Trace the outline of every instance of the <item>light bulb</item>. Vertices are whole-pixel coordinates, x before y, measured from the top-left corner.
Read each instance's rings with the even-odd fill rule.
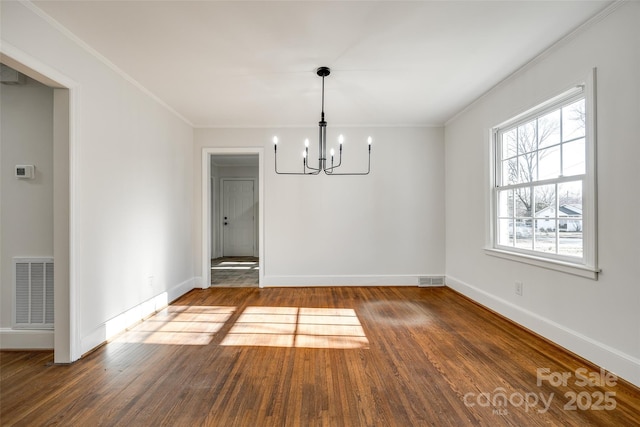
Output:
[[[342,134],[340,134],[338,138],[338,140],[339,144],[343,144],[344,140],[344,138]]]
[[[307,147],[308,149],[309,145],[309,140],[307,139],[305,139],[305,147]]]
[[[306,150],[303,150],[302,154],[303,158],[306,158],[306,153],[307,155]]]
[[[278,143],[278,138],[279,137],[275,136],[274,135],[273,140],[274,145],[277,145]]]
[[[335,153],[335,150],[333,148],[330,150],[330,154],[332,158],[333,157]]]
[[[371,145],[372,143],[372,138],[369,136],[367,140],[368,144]]]

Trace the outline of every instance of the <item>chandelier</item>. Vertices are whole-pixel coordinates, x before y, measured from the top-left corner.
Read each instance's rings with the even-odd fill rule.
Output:
[[[310,165],[308,161],[309,157],[309,139],[304,140],[304,150],[302,154],[303,160],[303,167],[301,172],[282,172],[278,170],[277,161],[278,136],[273,137],[275,161],[274,159],[275,172],[278,174],[291,175],[316,175],[322,172],[328,175],[366,175],[370,173],[371,159],[371,148],[372,138],[369,136],[367,140],[368,144],[368,163],[367,170],[362,172],[335,172],[335,170],[341,166],[344,137],[339,135],[338,140],[339,146],[339,150],[337,163],[334,162],[335,152],[333,148],[330,151],[330,157],[327,159],[327,149],[326,132],[327,122],[325,121],[324,104],[324,78],[330,74],[330,69],[327,67],[319,67],[316,71],[317,75],[322,78],[322,98],[321,119],[319,123],[318,160],[317,167]]]

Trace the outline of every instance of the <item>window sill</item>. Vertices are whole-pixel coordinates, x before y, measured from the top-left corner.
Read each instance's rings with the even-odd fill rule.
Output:
[[[566,262],[558,261],[534,256],[530,255],[511,252],[493,248],[485,248],[485,254],[517,262],[519,262],[543,268],[562,272],[593,280],[598,280],[599,269],[591,267],[573,264]]]

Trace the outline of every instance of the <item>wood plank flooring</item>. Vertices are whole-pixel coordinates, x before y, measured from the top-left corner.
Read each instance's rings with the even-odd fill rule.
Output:
[[[51,352],[0,352],[0,424],[4,426],[347,426],[631,426],[640,424],[640,391],[620,380],[600,376],[599,369],[529,333],[446,288],[375,287],[369,288],[215,288],[191,291],[163,311],[68,367],[53,365]]]

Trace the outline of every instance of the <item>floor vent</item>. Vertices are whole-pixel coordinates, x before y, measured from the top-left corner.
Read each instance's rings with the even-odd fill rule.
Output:
[[[14,258],[14,328],[29,329],[53,329],[54,323],[54,269],[53,258]]]
[[[419,281],[418,286],[421,287],[429,287],[444,286],[445,282],[443,276],[426,276],[424,277],[419,277]]]

